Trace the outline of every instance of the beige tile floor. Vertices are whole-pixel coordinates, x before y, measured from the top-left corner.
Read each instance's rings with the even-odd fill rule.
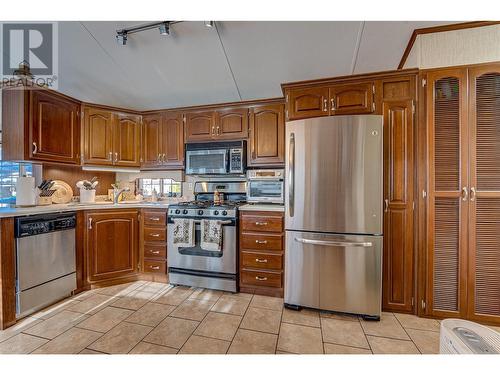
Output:
[[[63,301],[25,319],[9,329],[0,332],[0,353],[69,354],[206,354],[210,353],[259,354],[291,353],[300,354],[420,354],[437,353],[439,348],[439,321],[410,315],[387,313],[383,314],[380,322],[368,322],[353,316],[318,312],[311,310],[294,311],[283,308],[283,299],[241,293],[235,294],[149,282],[136,282],[85,292]]]

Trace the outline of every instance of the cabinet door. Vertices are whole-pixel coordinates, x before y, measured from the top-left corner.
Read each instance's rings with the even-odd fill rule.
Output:
[[[113,116],[110,111],[89,107],[84,108],[84,163],[88,164],[107,165],[113,165]]]
[[[87,237],[88,277],[90,282],[106,280],[136,274],[138,265],[138,215],[137,211],[124,211],[102,212],[86,213]]]
[[[250,131],[248,165],[253,166],[262,166],[269,165],[276,166],[284,164],[285,140],[284,105],[278,104],[276,105],[269,105],[252,108],[250,112]]]
[[[383,291],[383,309],[405,312],[413,312],[412,302],[414,282],[413,271],[414,267],[413,234],[413,125],[412,100],[403,100],[401,101],[388,101],[383,103],[384,129],[384,201],[385,205],[384,220]]]
[[[465,69],[448,69],[428,72],[426,93],[428,138],[428,160],[427,255],[426,304],[425,313],[438,317],[465,317],[466,311],[467,222],[468,218],[467,117],[467,74]]]
[[[163,117],[162,128],[161,126],[162,154],[162,167],[168,167],[178,168],[184,166],[184,138],[183,115],[180,113],[171,113],[167,112]]]
[[[216,123],[215,132],[216,138],[221,140],[226,139],[246,139],[248,136],[248,109],[237,109],[218,110],[216,113]]]
[[[470,144],[469,148],[470,188],[470,213],[468,259],[468,319],[483,320],[500,323],[500,172],[500,100],[500,64],[474,68],[469,71],[469,136]]]
[[[140,166],[140,147],[141,128],[140,117],[134,115],[116,114],[115,119],[113,137],[113,164],[119,166],[132,167],[136,167]]]
[[[30,145],[30,158],[36,160],[49,161],[73,164],[80,164],[80,129],[79,114],[80,108],[77,103],[60,97],[52,93],[45,92],[40,90],[31,90],[31,113],[29,139]]]
[[[329,112],[328,99],[329,91],[327,87],[311,87],[313,88],[290,89],[286,96],[287,106],[287,116],[288,120],[291,120],[307,118],[323,116],[328,116]]]
[[[144,116],[143,119],[143,135],[142,142],[143,140],[142,155],[142,167],[148,169],[161,167],[160,161],[162,150],[162,139],[161,135],[162,119],[162,115],[159,114]]]
[[[330,114],[333,115],[361,114],[374,112],[374,92],[375,88],[374,84],[370,82],[371,83],[355,84],[334,86],[330,88],[329,96],[330,98]]]
[[[215,135],[215,112],[210,111],[208,112],[203,112],[187,113],[186,116],[185,132],[186,136],[186,142],[197,141],[203,141],[212,140]]]

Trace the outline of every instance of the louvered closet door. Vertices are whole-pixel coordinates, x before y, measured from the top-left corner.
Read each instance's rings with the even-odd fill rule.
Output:
[[[459,68],[429,72],[427,76],[427,110],[429,166],[428,187],[428,234],[426,306],[425,310],[426,314],[441,317],[463,317],[466,311],[467,217],[468,213],[467,182],[467,124],[466,71]]]
[[[483,67],[470,70],[469,126],[470,130],[470,186],[471,190],[470,205],[469,260],[468,291],[468,308],[469,318],[479,320],[500,321],[500,65],[493,67]]]

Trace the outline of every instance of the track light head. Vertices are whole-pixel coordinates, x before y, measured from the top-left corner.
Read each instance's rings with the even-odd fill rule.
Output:
[[[159,30],[161,35],[169,35],[170,33],[170,26],[168,22],[165,22],[159,25]]]
[[[127,41],[127,33],[125,32],[117,32],[116,39],[116,40],[118,44],[123,46],[126,45]]]
[[[204,21],[204,25],[208,28],[211,28],[215,26],[215,21]]]

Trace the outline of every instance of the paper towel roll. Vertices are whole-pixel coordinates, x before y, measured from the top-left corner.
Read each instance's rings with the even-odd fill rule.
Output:
[[[35,177],[18,177],[16,184],[16,206],[32,206],[36,205]]]

